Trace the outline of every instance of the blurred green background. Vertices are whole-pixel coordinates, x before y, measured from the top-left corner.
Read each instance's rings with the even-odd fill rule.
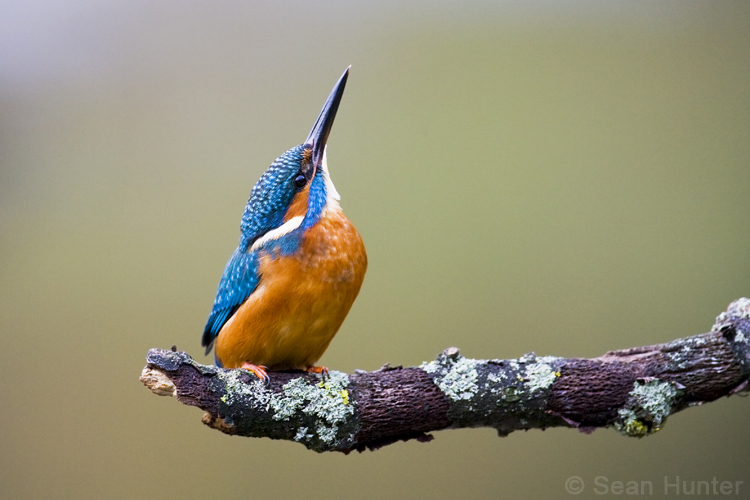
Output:
[[[5,419],[0,429],[0,498],[385,498],[566,498],[565,479],[575,474],[587,483],[581,498],[595,498],[593,479],[653,481],[659,498],[665,478],[744,481],[741,493],[750,496],[748,400],[729,398],[674,416],[662,432],[640,441],[603,429],[589,436],[565,428],[514,434],[501,440],[491,429],[440,431],[432,443],[397,443],[374,453],[317,455],[297,444],[225,436],[200,424],[201,411],[152,394],[137,381],[149,348],[175,345],[203,361],[200,337],[224,264],[237,243],[240,217],[252,185],[276,156],[304,140],[336,78],[351,63],[351,76],[329,143],[329,165],[345,210],[366,241],[371,266],[359,298],[321,363],[338,370],[375,369],[385,363],[415,365],[456,344],[470,358],[507,358],[529,353],[591,357],[612,349],[660,342],[707,331],[729,302],[750,292],[750,2],[487,2],[403,2],[72,1],[6,1],[0,4],[0,250],[1,390]]]

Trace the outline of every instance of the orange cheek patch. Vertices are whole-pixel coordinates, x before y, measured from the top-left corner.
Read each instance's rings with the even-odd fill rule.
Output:
[[[301,191],[295,195],[290,206],[287,211],[284,218],[284,223],[296,216],[304,216],[307,212],[309,189],[309,182],[308,185]]]

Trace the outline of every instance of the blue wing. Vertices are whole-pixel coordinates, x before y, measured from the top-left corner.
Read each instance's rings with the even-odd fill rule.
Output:
[[[214,305],[205,327],[202,339],[202,345],[206,347],[206,355],[210,352],[215,340],[223,326],[257,287],[260,277],[258,270],[259,262],[257,252],[245,253],[239,247],[233,254],[226,266],[219,285]]]

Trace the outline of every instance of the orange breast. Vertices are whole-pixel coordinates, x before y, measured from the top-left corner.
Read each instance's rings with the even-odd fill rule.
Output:
[[[270,370],[305,369],[314,364],[322,355],[343,322],[359,291],[366,271],[367,259],[361,236],[339,209],[326,211],[320,221],[306,232],[297,253],[292,256],[274,258],[270,255],[262,256],[260,268],[261,278],[257,288],[223,327],[216,341],[216,355],[225,368],[237,368],[244,362],[267,366]]]

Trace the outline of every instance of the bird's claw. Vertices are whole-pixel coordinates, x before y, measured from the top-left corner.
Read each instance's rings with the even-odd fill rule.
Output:
[[[251,372],[255,375],[265,384],[269,384],[270,380],[267,371],[267,367],[262,365],[255,365],[248,362],[243,362],[240,368]]]
[[[307,373],[310,373],[321,374],[324,379],[329,377],[329,370],[327,367],[323,366],[316,366],[312,365],[307,367]]]

